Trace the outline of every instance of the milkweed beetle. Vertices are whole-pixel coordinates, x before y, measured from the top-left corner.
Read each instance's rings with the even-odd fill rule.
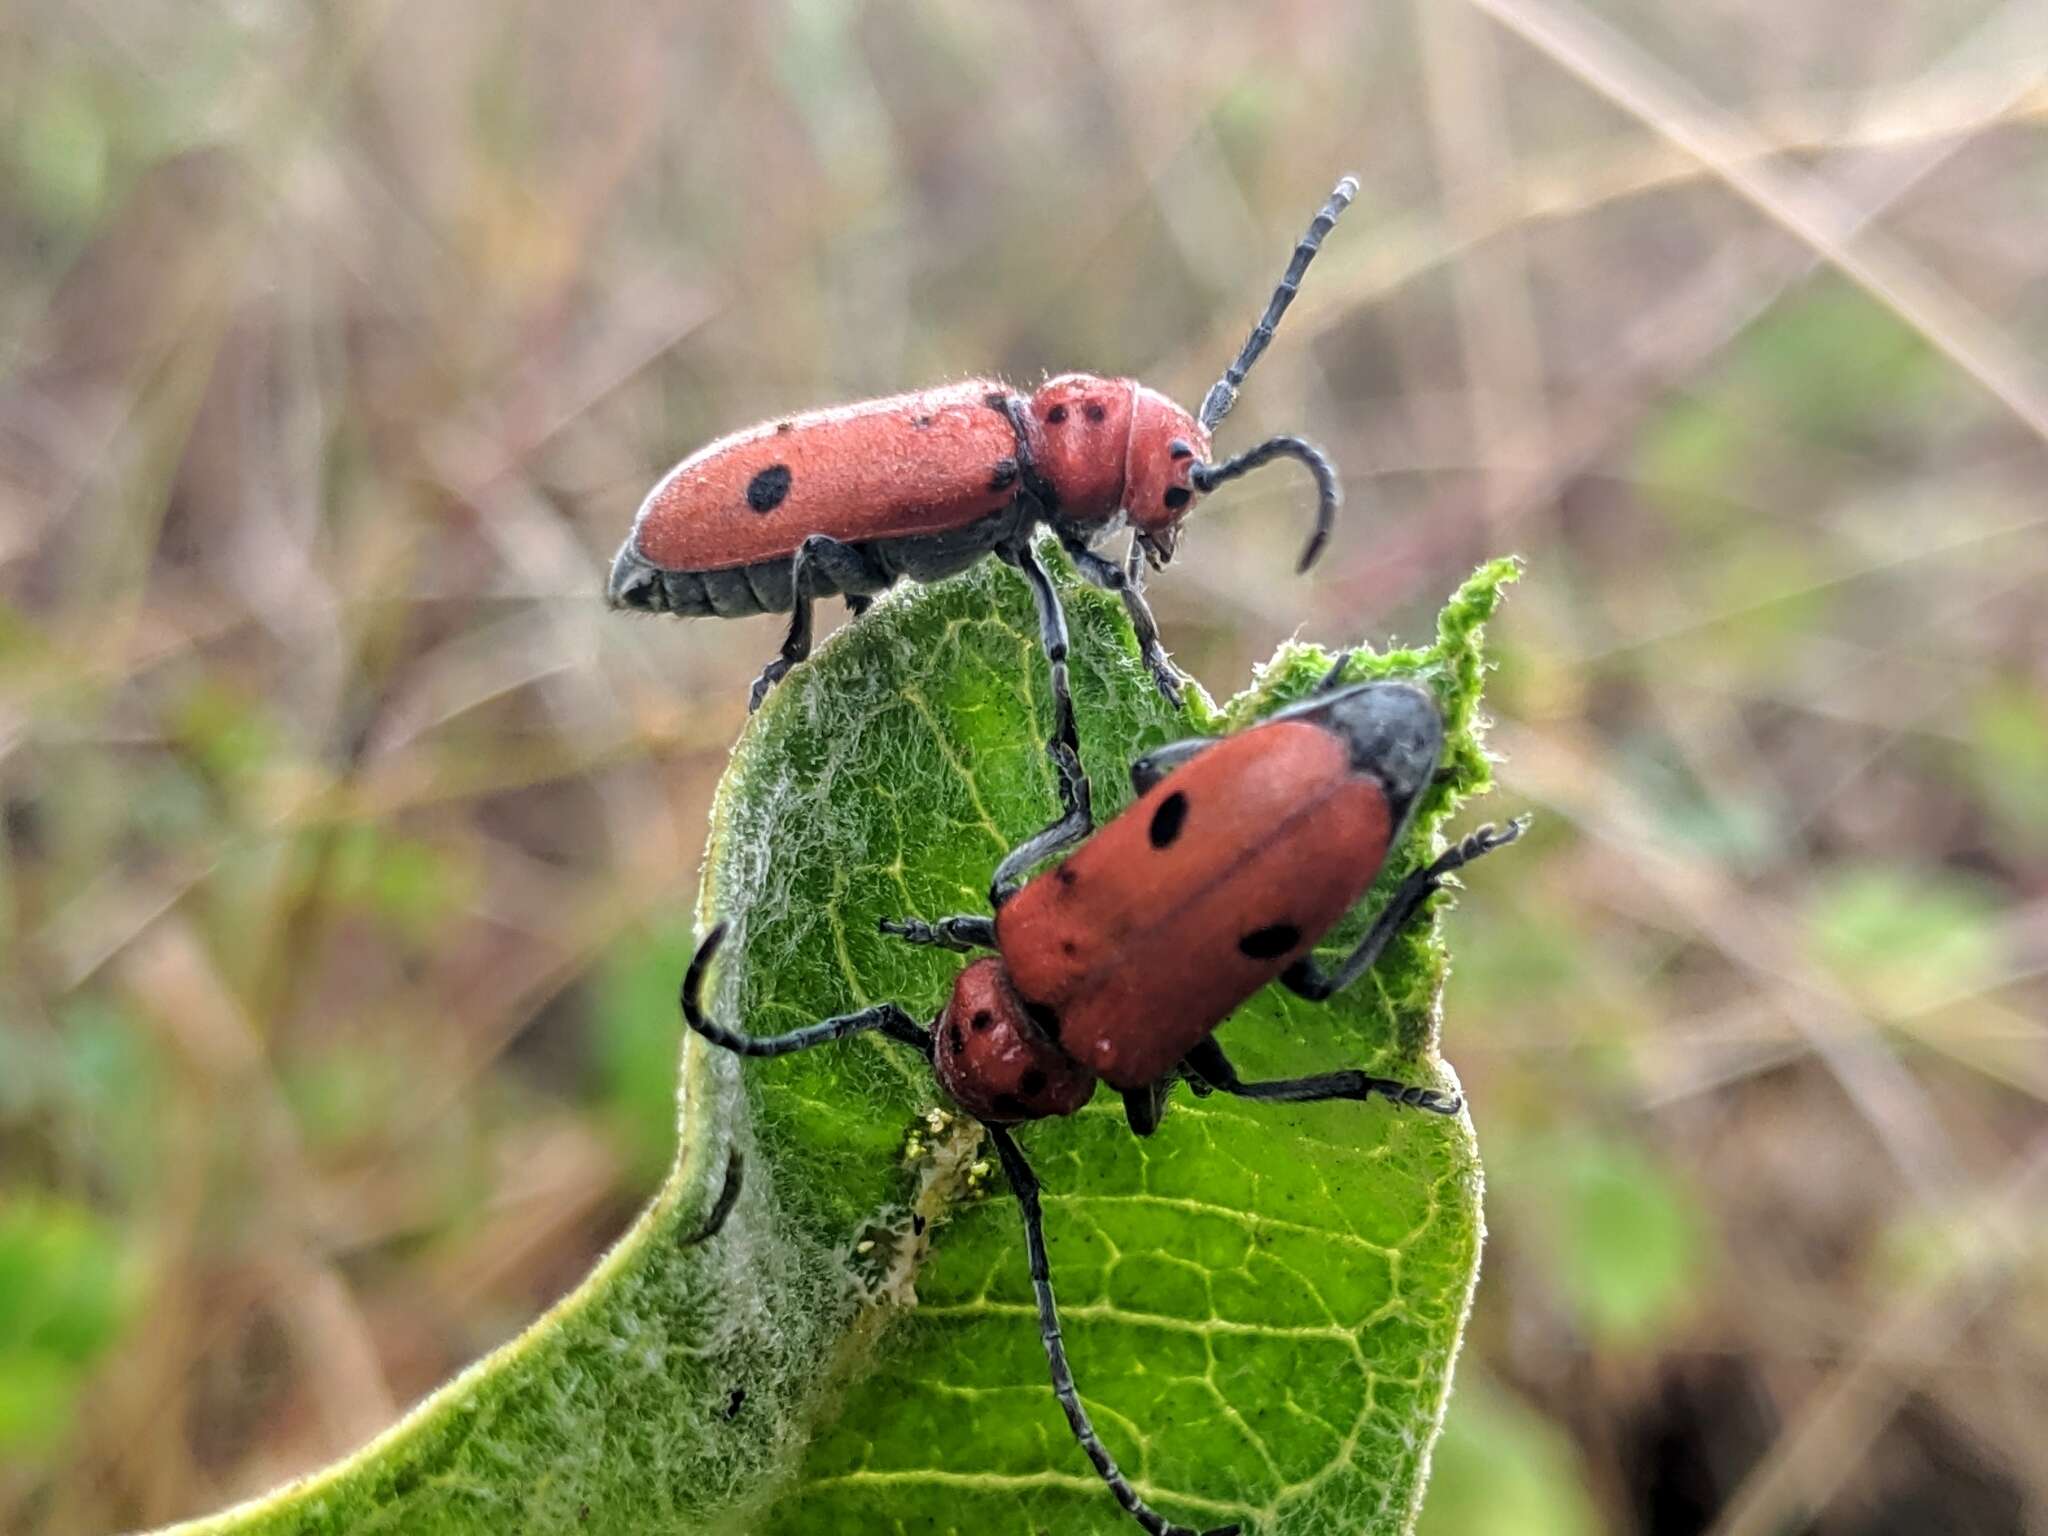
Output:
[[[1210,462],[1211,434],[1233,405],[1244,378],[1268,344],[1319,245],[1358,190],[1347,176],[1312,221],[1258,325],[1195,416],[1138,381],[1073,373],[1051,378],[1027,399],[996,379],[981,379],[769,421],[715,441],[676,465],[647,496],[611,569],[607,594],[613,607],[726,618],[790,611],[785,644],[754,683],[749,709],[811,649],[814,600],[842,593],[855,616],[901,576],[927,582],[954,574],[991,552],[1019,569],[1032,586],[1059,714],[1067,713],[1066,624],[1056,594],[1030,543],[1036,526],[1049,525],[1087,580],[1122,596],[1150,670],[1169,701],[1177,702],[1180,676],[1165,656],[1141,586],[1146,563],[1167,564],[1195,498],[1281,457],[1304,463],[1318,484],[1317,522],[1298,564],[1308,569],[1329,537],[1342,498],[1336,474],[1323,453],[1295,436],[1277,436],[1222,462]],[[1091,544],[1127,523],[1134,536],[1121,564],[1094,553]]]
[[[1077,1440],[1117,1500],[1151,1536],[1195,1536],[1145,1505],[1096,1436],[1066,1360],[1049,1272],[1036,1178],[1008,1126],[1080,1110],[1101,1080],[1121,1092],[1131,1131],[1145,1137],[1157,1129],[1173,1082],[1185,1078],[1193,1090],[1292,1103],[1372,1097],[1444,1115],[1461,1109],[1457,1097],[1350,1069],[1258,1083],[1242,1080],[1213,1034],[1240,1004],[1271,980],[1319,1002],[1361,977],[1452,871],[1519,837],[1525,823],[1483,827],[1401,882],[1362,940],[1333,972],[1315,961],[1312,947],[1371,886],[1439,766],[1444,726],[1432,695],[1405,681],[1341,685],[1342,657],[1313,696],[1232,737],[1187,739],[1140,757],[1129,770],[1137,799],[1096,831],[1086,776],[1062,753],[1062,818],[1011,852],[996,869],[989,893],[995,915],[881,922],[885,933],[962,952],[995,949],[957,974],[949,1001],[928,1030],[896,1004],[884,1004],[768,1038],[740,1035],[703,1016],[702,979],[727,930],[716,925],[698,949],[680,991],[688,1026],[713,1044],[745,1056],[778,1056],[872,1029],[922,1052],[951,1099],[985,1125],[1022,1211],[1030,1270],[1053,1386]],[[1027,881],[1028,869],[1071,848],[1063,862]],[[1205,1534],[1233,1536],[1235,1524]]]

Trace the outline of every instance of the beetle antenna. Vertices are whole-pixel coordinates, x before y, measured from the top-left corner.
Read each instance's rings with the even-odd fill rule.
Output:
[[[1304,572],[1316,561],[1330,536],[1342,499],[1341,487],[1332,464],[1319,450],[1299,438],[1279,435],[1219,464],[1197,464],[1189,471],[1192,488],[1205,495],[1219,485],[1243,476],[1277,458],[1292,458],[1306,465],[1317,482],[1318,498],[1315,526],[1298,562],[1297,572]]]
[[[930,1034],[894,1004],[881,1004],[855,1013],[832,1018],[776,1036],[756,1037],[741,1035],[707,1018],[702,1011],[701,994],[705,973],[727,934],[728,926],[722,922],[713,927],[696,951],[682,984],[678,1001],[689,1028],[712,1044],[745,1057],[775,1057],[822,1044],[871,1029],[930,1055]]]
[[[1213,431],[1233,406],[1245,376],[1269,344],[1279,321],[1297,293],[1301,279],[1323,240],[1359,190],[1357,182],[1348,176],[1341,179],[1297,246],[1288,267],[1263,314],[1238,355],[1204,399],[1198,418],[1205,429]]]

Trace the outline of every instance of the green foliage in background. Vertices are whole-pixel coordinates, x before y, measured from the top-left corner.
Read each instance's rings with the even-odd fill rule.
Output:
[[[67,1429],[73,1407],[89,1373],[126,1322],[130,1288],[118,1231],[96,1212],[71,1202],[41,1195],[0,1202],[0,1453],[10,1456],[44,1450]]]
[[[577,1292],[353,1459],[248,1506],[181,1529],[212,1532],[857,1531],[1125,1532],[1129,1527],[1074,1445],[1046,1381],[1015,1207],[982,1160],[977,1128],[940,1112],[929,1070],[904,1048],[866,1036],[781,1061],[742,1064],[691,1039],[683,1053],[680,1151],[653,1206]],[[1180,1097],[1149,1144],[1130,1138],[1113,1095],[1078,1116],[1023,1132],[1045,1188],[1049,1247],[1076,1375],[1110,1450],[1170,1518],[1271,1532],[1406,1531],[1418,1506],[1480,1255],[1480,1173],[1470,1123],[1358,1104],[1259,1106]],[[736,749],[716,805],[700,917],[735,927],[709,992],[720,1016],[765,1034],[889,998],[935,1013],[961,961],[878,936],[877,918],[981,910],[995,860],[1054,814],[1044,667],[1025,586],[988,561],[961,580],[900,593],[842,632],[773,694]],[[1269,988],[1228,1025],[1231,1050],[1249,1077],[1347,1065],[1453,1088],[1435,1050],[1445,957],[1430,925],[1418,925],[1357,988],[1321,1008]],[[1326,652],[1292,645],[1221,710],[1196,697],[1176,716],[1155,695],[1118,604],[1061,573],[1076,644],[1075,693],[1100,816],[1127,801],[1129,758],[1170,738],[1237,728],[1306,693],[1329,666]],[[1496,562],[1452,599],[1432,648],[1354,659],[1350,676],[1415,675],[1437,690],[1452,733],[1445,768],[1380,889],[1428,858],[1440,821],[1488,778],[1474,733],[1482,626],[1514,568]],[[632,970],[607,984],[673,1022],[674,954],[665,986]],[[607,1075],[652,1068],[645,1037],[621,1032],[603,1052]],[[716,1237],[700,1234],[740,1159],[739,1204]],[[1329,944],[1334,951],[1369,920],[1371,901]]]

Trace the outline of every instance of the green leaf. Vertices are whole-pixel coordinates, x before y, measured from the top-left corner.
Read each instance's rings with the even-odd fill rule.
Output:
[[[348,1462],[190,1529],[217,1532],[1127,1532],[1133,1528],[1093,1476],[1048,1388],[1014,1203],[984,1170],[977,1126],[941,1113],[930,1071],[903,1047],[867,1035],[788,1058],[745,1064],[691,1039],[683,1051],[678,1161],[655,1203],[577,1292]],[[1045,1186],[1048,1240],[1076,1376],[1110,1450],[1169,1518],[1270,1532],[1405,1531],[1418,1504],[1478,1263],[1480,1172],[1469,1122],[1362,1105],[1254,1106],[1181,1096],[1149,1143],[1128,1136],[1115,1097],[1021,1135]],[[1026,587],[1013,572],[988,561],[958,580],[892,595],[779,686],[741,739],[715,805],[699,919],[734,925],[708,991],[718,1016],[764,1034],[889,998],[933,1014],[961,961],[878,936],[878,917],[980,911],[996,859],[1054,815],[1045,673]],[[1321,1008],[1269,988],[1226,1026],[1241,1068],[1257,1076],[1346,1064],[1452,1088],[1434,1050],[1444,957],[1430,925],[1417,925],[1361,985]],[[1291,645],[1221,711],[1196,696],[1177,718],[1152,690],[1119,605],[1062,569],[1084,753],[1103,817],[1128,801],[1128,759],[1175,736],[1238,727],[1305,693],[1329,665],[1323,651]],[[1437,690],[1453,733],[1445,767],[1387,881],[1416,866],[1453,803],[1488,780],[1473,730],[1481,667],[1477,637],[1513,564],[1487,566],[1452,600],[1431,649],[1354,659],[1350,675],[1415,674]],[[736,1153],[744,1156],[743,1188],[722,1232],[699,1241]]]

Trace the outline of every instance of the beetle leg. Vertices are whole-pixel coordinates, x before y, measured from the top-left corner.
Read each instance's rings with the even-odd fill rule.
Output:
[[[1168,1097],[1174,1078],[1169,1076],[1138,1089],[1125,1090],[1122,1094],[1126,1115],[1131,1131],[1139,1137],[1148,1137],[1155,1132],[1163,1117]]]
[[[883,918],[878,925],[881,932],[899,937],[912,944],[939,947],[961,953],[968,953],[978,948],[997,949],[994,921],[982,916],[963,915],[944,918],[934,924],[911,918],[896,920]]]
[[[812,610],[816,598],[814,568],[824,568],[842,590],[862,580],[875,580],[885,587],[887,582],[862,548],[820,533],[806,537],[791,559],[792,606],[791,624],[780,653],[757,678],[750,696],[749,713],[759,708],[768,690],[794,666],[807,658],[812,647]]]
[[[748,1057],[770,1057],[788,1054],[863,1031],[874,1030],[930,1056],[931,1033],[895,1004],[884,1004],[826,1020],[776,1036],[756,1037],[741,1035],[704,1017],[701,1007],[701,991],[704,974],[723,941],[728,928],[721,922],[708,933],[694,956],[680,990],[680,1005],[689,1028],[716,1046]]]
[[[1060,819],[1010,852],[995,869],[990,888],[991,905],[999,908],[1018,888],[1023,873],[1042,860],[1073,845],[1094,830],[1091,787],[1081,763],[1066,662],[1068,643],[1065,617],[1048,573],[1028,542],[1018,542],[999,551],[1027,577],[1037,605],[1042,641],[1050,663],[1055,720],[1048,751],[1053,763],[1062,809]]]
[[[1054,730],[1049,746],[1057,766],[1062,745],[1078,760],[1079,745],[1071,694],[1068,665],[1069,637],[1063,609],[1050,577],[1027,537],[999,552],[1022,572],[1031,588],[1041,632],[1041,643],[1049,663],[1054,713]],[[1072,808],[1065,794],[1066,786],[1063,775],[1063,803]]]
[[[1120,596],[1131,620],[1141,652],[1162,694],[1170,705],[1179,706],[1183,676],[1167,656],[1160,641],[1155,619],[1141,591],[1128,579],[1125,569],[1099,555],[1077,539],[1062,538],[1062,543],[1084,577],[1093,584]]]
[[[1116,1500],[1150,1536],[1199,1536],[1191,1529],[1173,1524],[1148,1507],[1130,1485],[1098,1437],[1078,1393],[1066,1356],[1049,1270],[1038,1181],[1010,1132],[999,1125],[986,1126],[1020,1208],[1024,1226],[1028,1259],[1043,1344],[1050,1368],[1053,1388],[1075,1438]],[[1235,1524],[1211,1529],[1201,1536],[1238,1536],[1241,1527]]]
[[[859,618],[872,606],[873,600],[872,596],[849,592],[842,595],[850,617]]]
[[[1337,690],[1344,686],[1343,675],[1356,653],[1356,647],[1351,647],[1339,652],[1328,671],[1312,691],[1313,695],[1319,695]]]
[[[990,887],[990,905],[998,910],[1020,888],[1024,874],[1037,864],[1085,839],[1093,829],[1090,785],[1076,753],[1063,743],[1054,743],[1053,756],[1066,810],[1062,818],[1011,851],[996,868]]]
[[[1444,876],[1483,855],[1518,839],[1527,826],[1527,818],[1516,818],[1501,829],[1487,824],[1470,834],[1428,866],[1413,872],[1403,881],[1364,938],[1334,973],[1323,973],[1310,955],[1295,962],[1278,978],[1285,987],[1310,1001],[1322,1001],[1353,983],[1375,963],[1389,942],[1419,913],[1427,899],[1439,889]]]
[[[1142,796],[1170,773],[1215,744],[1215,738],[1199,737],[1185,739],[1164,745],[1135,759],[1130,766],[1130,778],[1134,792]]]
[[[1283,1102],[1313,1102],[1329,1100],[1365,1100],[1377,1093],[1394,1104],[1446,1115],[1456,1114],[1463,1106],[1458,1096],[1349,1069],[1297,1078],[1245,1083],[1212,1036],[1190,1050],[1183,1064],[1196,1078],[1223,1092],[1250,1099]]]

